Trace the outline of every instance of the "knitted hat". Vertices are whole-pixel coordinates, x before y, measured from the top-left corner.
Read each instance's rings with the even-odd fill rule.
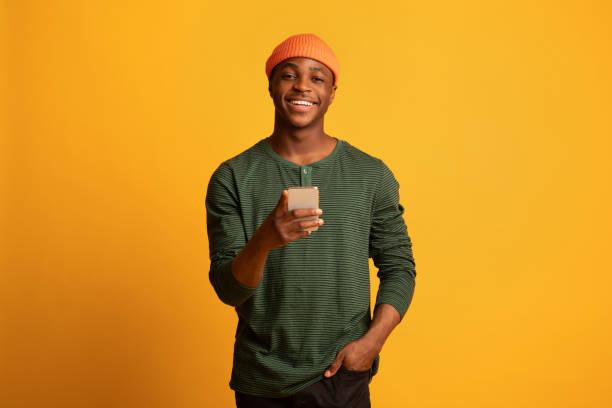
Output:
[[[266,74],[269,80],[274,67],[281,62],[286,59],[294,57],[304,57],[314,59],[326,65],[334,74],[334,87],[337,83],[339,74],[339,63],[335,55],[331,49],[322,39],[315,35],[310,33],[292,35],[286,39],[275,48],[266,62]]]

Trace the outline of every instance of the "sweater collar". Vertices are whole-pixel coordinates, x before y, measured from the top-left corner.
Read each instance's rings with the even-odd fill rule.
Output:
[[[307,164],[303,166],[288,160],[284,158],[274,151],[271,146],[267,138],[262,139],[260,143],[262,143],[266,152],[275,160],[293,167],[297,168],[317,166],[317,165],[324,164],[332,160],[337,156],[342,149],[343,145],[343,140],[333,137],[337,141],[336,145],[334,149],[329,155],[318,161]]]

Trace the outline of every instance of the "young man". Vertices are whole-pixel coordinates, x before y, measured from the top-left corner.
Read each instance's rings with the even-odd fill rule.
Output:
[[[223,302],[235,307],[238,316],[230,387],[235,390],[237,407],[370,407],[369,382],[378,369],[379,355],[386,338],[403,317],[412,300],[416,276],[411,243],[402,216],[404,209],[399,203],[399,185],[389,168],[379,159],[366,154],[346,141],[324,133],[324,116],[335,95],[339,74],[339,63],[329,46],[315,34],[299,34],[288,38],[276,47],[266,62],[269,89],[275,108],[274,132],[240,154],[221,163],[210,179],[206,197],[207,225],[211,263],[209,277],[217,294]],[[319,186],[319,209],[287,210],[289,186]],[[369,257],[373,258],[380,280],[373,320],[370,307]],[[293,222],[297,218],[318,215],[320,219]],[[319,227],[313,233],[299,231],[310,227]]]

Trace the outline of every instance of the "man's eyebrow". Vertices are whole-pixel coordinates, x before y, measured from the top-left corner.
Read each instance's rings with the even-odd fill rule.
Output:
[[[309,67],[310,71],[320,71],[323,75],[327,75],[326,73],[322,68],[318,67]],[[299,69],[298,65],[295,64],[290,62],[288,62],[283,65],[283,68],[287,66],[289,66],[297,70],[298,69]]]

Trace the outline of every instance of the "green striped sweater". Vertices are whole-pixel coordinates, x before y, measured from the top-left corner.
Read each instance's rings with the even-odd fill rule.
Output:
[[[302,166],[287,160],[276,153],[265,138],[242,153],[221,163],[210,179],[206,196],[207,227],[211,263],[209,277],[218,296],[223,302],[235,307],[238,316],[230,388],[248,394],[269,397],[282,397],[290,395],[323,378],[323,373],[341,348],[364,335],[372,319],[370,307],[369,256],[377,267],[380,283],[375,304],[386,303],[396,308],[402,319],[412,300],[416,275],[411,242],[402,216],[404,209],[399,202],[399,185],[390,169],[380,160],[339,139],[333,152],[322,160]],[[261,281],[256,288],[249,288],[236,281],[231,272],[231,262],[276,205],[283,190],[290,186],[319,186],[319,203],[325,223],[310,235],[273,250],[268,254]],[[371,376],[377,373],[379,361],[378,355],[370,371]]]

